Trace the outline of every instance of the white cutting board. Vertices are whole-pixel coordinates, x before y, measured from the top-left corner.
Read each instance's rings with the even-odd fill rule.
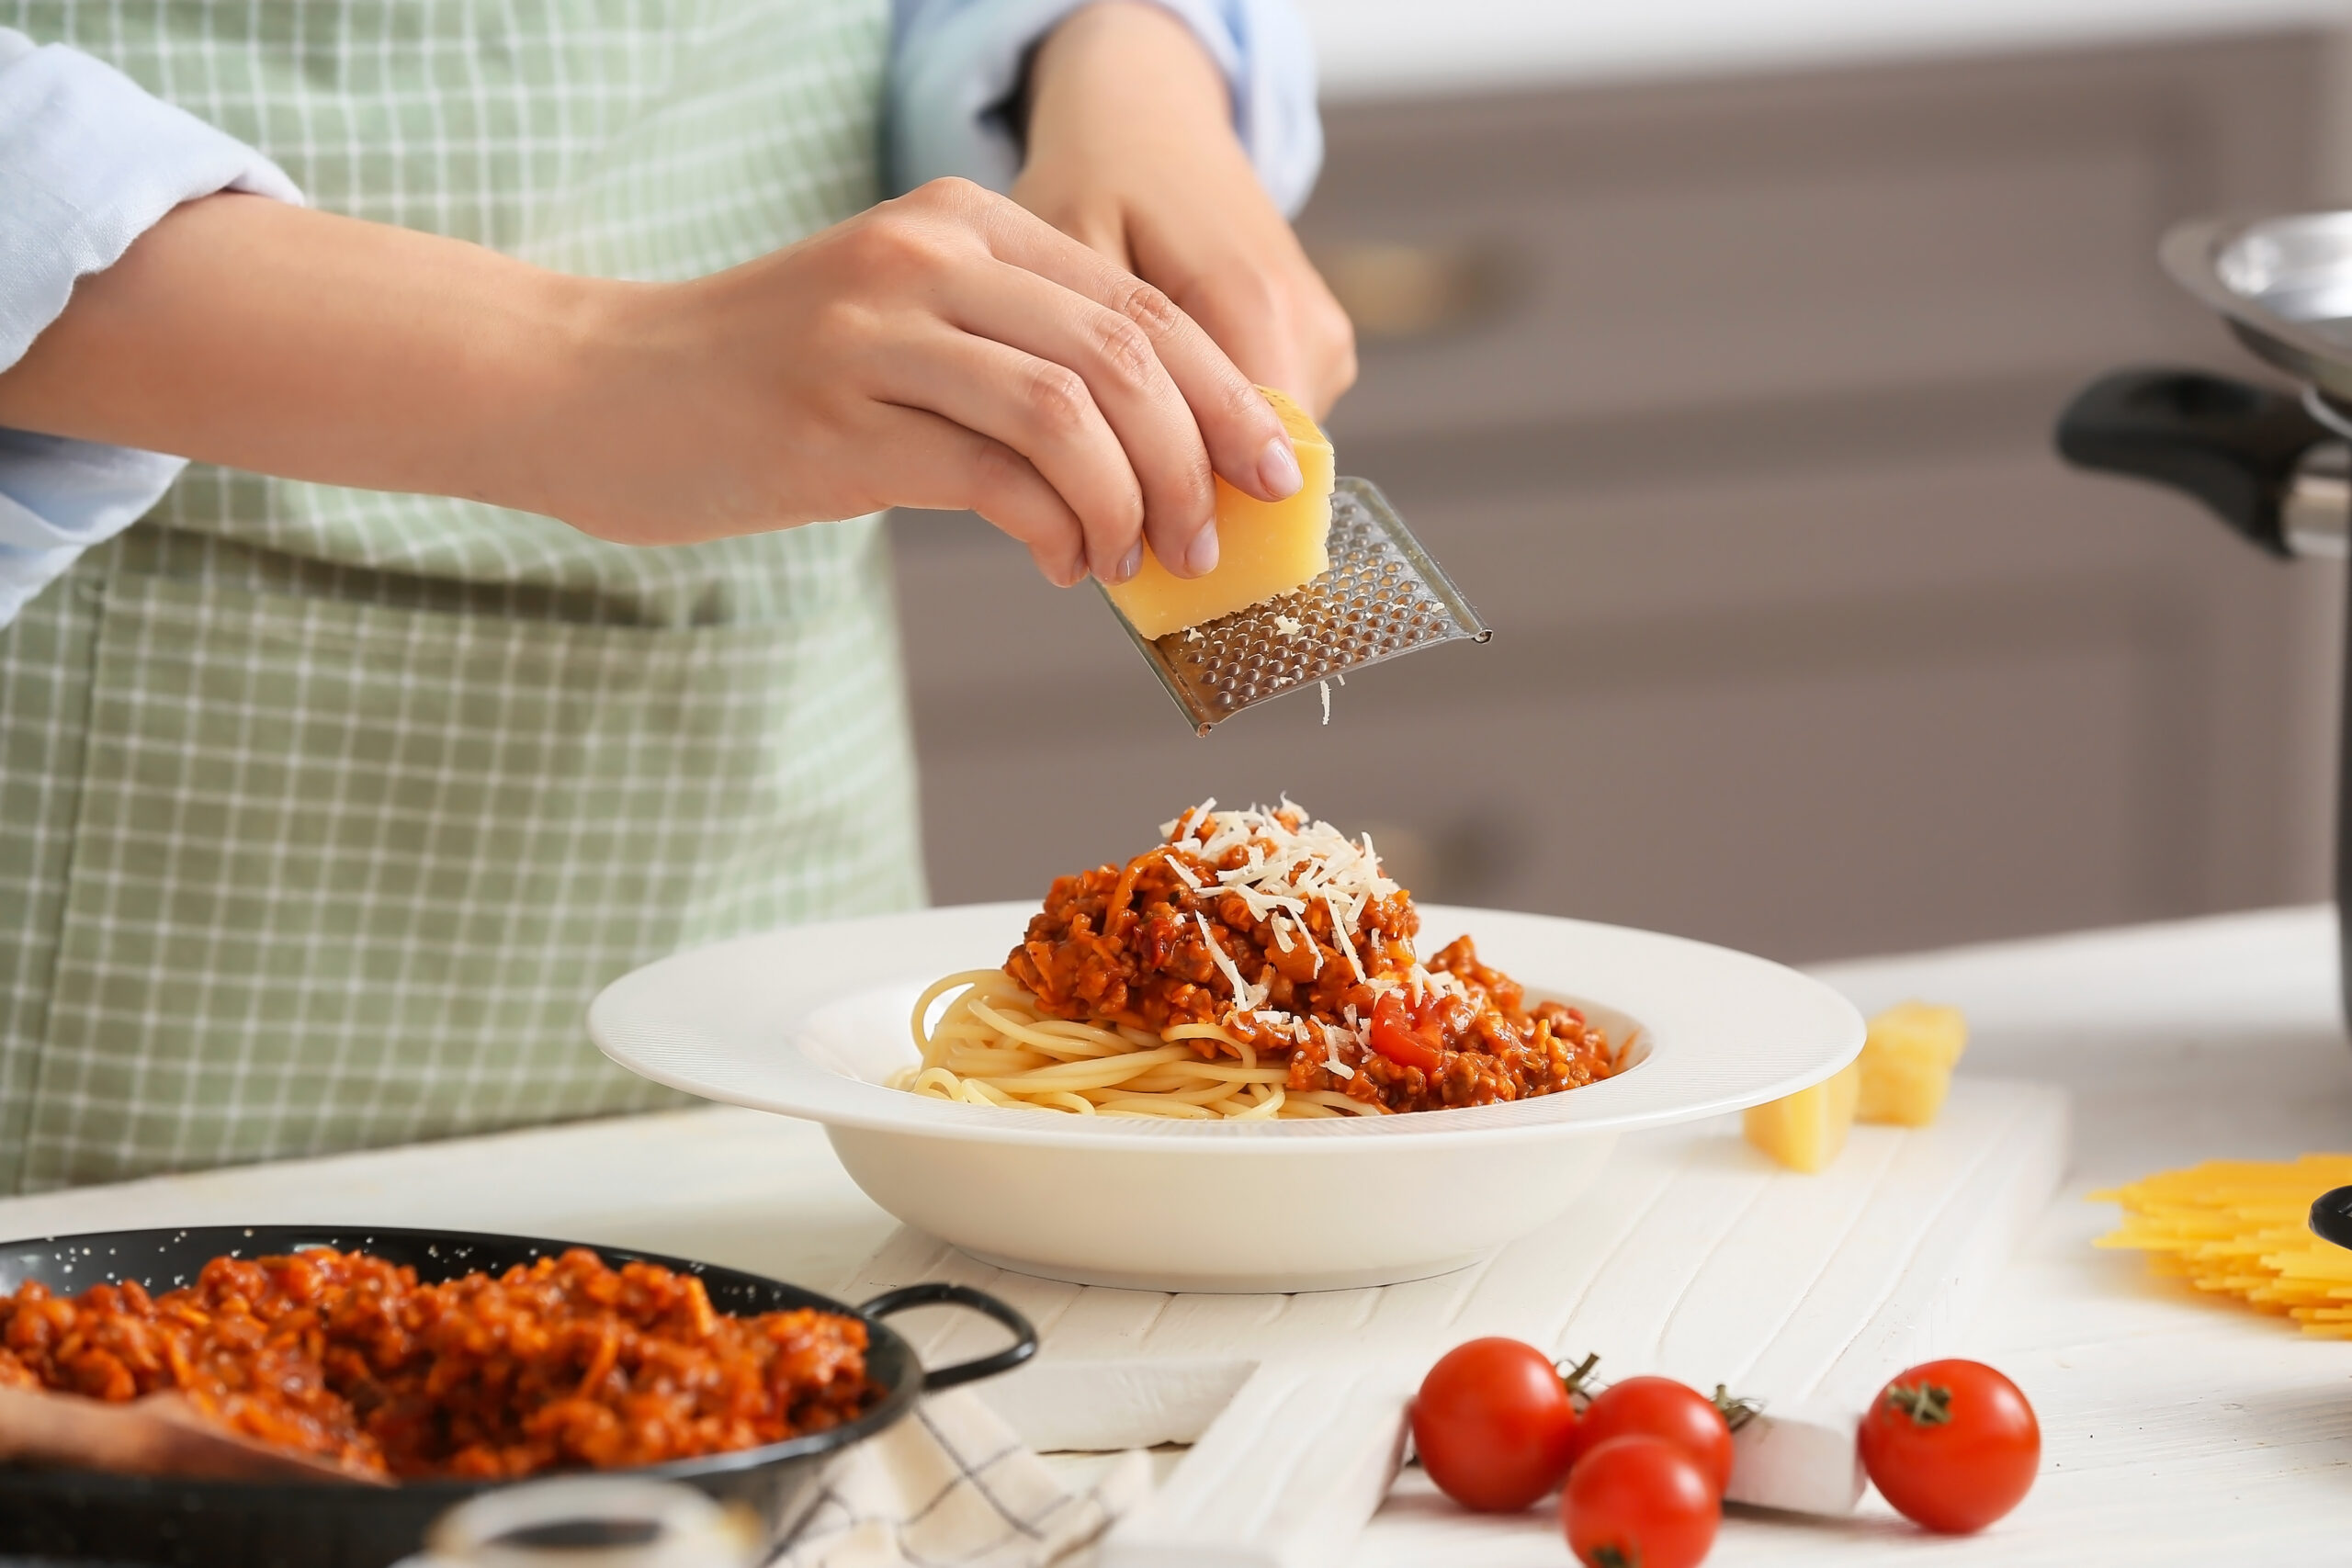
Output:
[[[1810,1178],[1781,1170],[1743,1144],[1735,1117],[1626,1139],[1597,1186],[1568,1216],[1470,1270],[1403,1286],[1284,1296],[1174,1295],[1075,1286],[999,1271],[919,1234],[900,1230],[866,1264],[846,1293],[852,1299],[923,1278],[960,1280],[1002,1295],[1034,1316],[1046,1345],[1036,1363],[981,1391],[1033,1447],[1051,1451],[1192,1444],[1159,1495],[1102,1542],[1100,1568],[1304,1568],[1341,1561],[1392,1481],[1402,1446],[1404,1404],[1426,1367],[1453,1344],[1485,1333],[1521,1337],[1563,1358],[1600,1352],[1603,1379],[1658,1371],[1709,1390],[1720,1381],[1784,1420],[1781,1441],[1833,1443],[1889,1375],[1936,1352],[1965,1321],[2031,1221],[2046,1208],[2065,1169],[2069,1126],[2064,1092],[2044,1085],[1962,1078],[1935,1128],[1860,1127],[1832,1169]],[[955,1319],[915,1341],[933,1364],[987,1350],[990,1329]]]

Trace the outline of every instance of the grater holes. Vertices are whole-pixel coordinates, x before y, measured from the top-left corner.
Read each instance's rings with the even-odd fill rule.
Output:
[[[1300,590],[1147,647],[1149,657],[1199,732],[1249,705],[1373,661],[1453,638],[1483,636],[1485,629],[1452,591],[1371,486],[1345,479],[1334,499],[1330,570]]]

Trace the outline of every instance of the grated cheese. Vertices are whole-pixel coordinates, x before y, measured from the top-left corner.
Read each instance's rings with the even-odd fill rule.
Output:
[[[1417,1002],[1430,994],[1452,997],[1467,997],[1467,987],[1460,978],[1449,972],[1431,972],[1417,959],[1407,971],[1407,985]]]
[[[1402,889],[1381,872],[1371,840],[1351,840],[1329,823],[1310,819],[1305,811],[1285,798],[1279,808],[1217,811],[1213,798],[1162,827],[1164,838],[1209,861],[1220,861],[1237,851],[1243,854],[1243,864],[1218,874],[1220,884],[1236,890],[1249,889],[1303,908],[1319,898],[1361,910],[1375,898],[1392,897]]]
[[[1327,727],[1330,721],[1331,706],[1330,688],[1328,681],[1318,681],[1318,686],[1321,701],[1321,723]]]
[[[1342,1054],[1346,1044],[1352,1041],[1352,1036],[1326,1023],[1323,1027],[1326,1047],[1326,1055],[1323,1065],[1329,1071],[1342,1079],[1352,1079],[1355,1070],[1343,1060]]]
[[[1196,908],[1194,918],[1211,956],[1231,986],[1236,1011],[1254,1011],[1262,1004],[1266,994],[1263,988],[1248,985],[1231,958],[1216,940],[1201,913]]]
[[[1369,977],[1350,932],[1352,921],[1342,918],[1340,908],[1327,892],[1323,900],[1332,918],[1335,941],[1347,959],[1359,982],[1366,981]]]
[[[1267,922],[1277,948],[1291,951],[1294,926],[1304,934],[1307,910],[1314,902],[1322,902],[1333,922],[1334,941],[1360,984],[1371,978],[1354,932],[1373,902],[1402,891],[1382,870],[1371,835],[1353,840],[1283,796],[1276,809],[1218,810],[1213,797],[1161,826],[1167,843],[1213,863],[1238,859],[1238,863],[1215,873],[1214,892],[1240,898],[1255,919]],[[1271,988],[1247,984],[1196,908],[1193,915],[1212,954],[1234,991],[1235,1011],[1254,1011],[1272,1021],[1262,1009]],[[1186,884],[1200,892],[1204,885],[1170,856]],[[1320,948],[1310,939],[1307,944],[1320,973]],[[1350,1028],[1361,1038],[1361,1027],[1351,1014]]]

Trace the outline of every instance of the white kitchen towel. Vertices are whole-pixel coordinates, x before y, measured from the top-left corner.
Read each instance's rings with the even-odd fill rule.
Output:
[[[871,1440],[845,1450],[827,1474],[819,1501],[771,1562],[771,1568],[1047,1568],[1091,1541],[1148,1495],[1152,1485],[1148,1456],[1138,1450],[1125,1454],[1083,1494],[1068,1491],[1036,1454],[972,1393],[958,1391],[925,1398],[910,1416]]]

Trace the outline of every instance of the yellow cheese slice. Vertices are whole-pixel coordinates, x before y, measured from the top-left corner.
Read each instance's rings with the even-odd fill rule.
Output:
[[[1186,580],[1170,573],[1147,547],[1138,575],[1107,592],[1123,615],[1147,640],[1201,624],[1301,587],[1329,569],[1328,539],[1336,477],[1334,451],[1330,441],[1299,405],[1279,390],[1259,388],[1283,419],[1305,480],[1299,491],[1281,502],[1261,502],[1217,479],[1214,482],[1220,555],[1218,567],[1201,578]]]
[[[1867,1041],[1860,1061],[1862,1077],[1857,1115],[1861,1121],[1922,1127],[1932,1124],[1948,1093],[1953,1067],[1964,1051],[1967,1039],[1966,1020],[1958,1009],[1913,1001],[1889,1010],[1870,1020]]]
[[[1747,1141],[1787,1168],[1810,1174],[1824,1170],[1842,1150],[1853,1120],[1860,1090],[1861,1071],[1859,1060],[1828,1079],[1777,1101],[1747,1110],[1744,1125]]]

